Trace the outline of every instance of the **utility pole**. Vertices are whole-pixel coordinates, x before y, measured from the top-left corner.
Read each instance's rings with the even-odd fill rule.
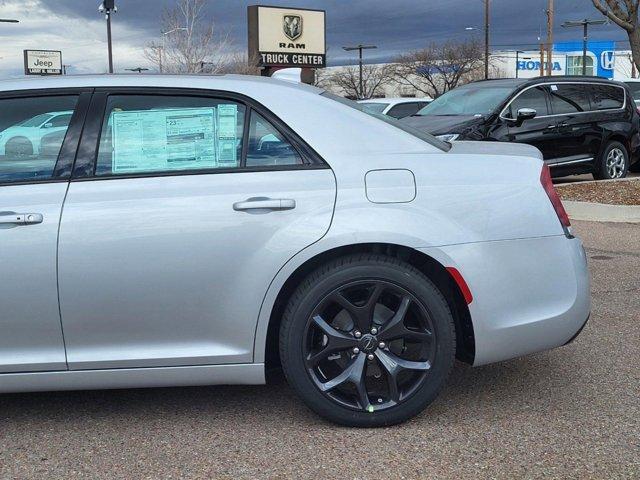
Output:
[[[484,34],[485,38],[484,65],[484,77],[486,81],[489,77],[489,44],[490,12],[490,0],[484,0],[484,6],[485,10],[484,17],[485,15]]]
[[[117,8],[115,5],[115,0],[103,0],[98,9],[100,13],[104,13],[107,21],[107,33],[108,51],[109,73],[113,73],[112,43],[111,26],[111,14],[117,12]]]
[[[540,76],[544,76],[545,72],[544,67],[545,49],[545,45],[541,40],[539,45],[540,53],[540,59],[539,74]]]
[[[562,24],[562,27],[566,28],[583,26],[583,45],[582,68],[582,75],[586,77],[587,57],[588,35],[588,25],[602,25],[607,23],[607,20],[596,20],[584,19],[579,21],[567,21]]]
[[[547,47],[547,54],[546,73],[547,77],[552,75],[553,58],[553,35],[554,13],[554,0],[548,0],[547,17],[547,41],[546,39]]]
[[[520,50],[516,50],[515,55],[516,53],[516,70],[515,77],[518,78],[519,78],[519,54],[524,53],[525,53],[524,51]]]
[[[359,92],[358,92],[360,99],[364,99],[363,82],[363,56],[362,51],[365,49],[374,49],[378,47],[374,45],[368,45],[358,44],[360,45],[341,47],[346,51],[351,51],[358,50],[359,54]]]
[[[68,67],[72,66],[68,64],[64,64],[62,65],[63,71],[63,75],[66,75],[67,73],[67,67]]]

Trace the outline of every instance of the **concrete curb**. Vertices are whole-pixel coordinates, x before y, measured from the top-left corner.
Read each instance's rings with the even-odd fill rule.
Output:
[[[604,222],[631,223],[640,223],[640,206],[614,205],[586,202],[570,201],[562,201],[562,202],[571,220],[578,220]]]

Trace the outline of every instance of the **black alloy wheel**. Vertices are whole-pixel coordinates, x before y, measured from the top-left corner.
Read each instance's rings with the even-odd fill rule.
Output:
[[[394,259],[372,255],[357,255],[334,262],[311,275],[296,292],[285,314],[281,331],[281,358],[288,380],[313,410],[338,423],[356,426],[376,426],[397,423],[418,413],[435,398],[453,363],[455,338],[452,319],[445,300],[429,280],[411,266]]]

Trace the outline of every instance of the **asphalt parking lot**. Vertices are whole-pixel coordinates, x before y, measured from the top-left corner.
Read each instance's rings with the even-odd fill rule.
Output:
[[[640,478],[640,225],[575,223],[575,229],[585,241],[593,277],[593,314],[587,327],[573,344],[556,350],[477,369],[457,364],[443,394],[426,412],[404,425],[376,430],[347,429],[328,424],[308,411],[280,378],[268,386],[186,388],[0,395],[0,478],[349,478],[540,478]]]

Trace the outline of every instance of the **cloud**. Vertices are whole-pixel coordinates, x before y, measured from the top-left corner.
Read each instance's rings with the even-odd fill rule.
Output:
[[[234,50],[246,50],[246,9],[248,5],[260,3],[325,9],[327,13],[328,64],[354,63],[355,55],[343,51],[341,47],[355,43],[374,43],[379,49],[367,52],[367,61],[389,61],[397,54],[421,47],[429,43],[476,36],[482,41],[483,11],[482,0],[339,0],[326,1],[314,0],[206,0],[206,15],[231,38]],[[98,0],[0,0],[0,16],[21,19],[19,24],[0,24],[0,58],[0,78],[23,73],[22,49],[62,49],[64,63],[72,65],[70,71],[74,73],[104,72],[107,68],[106,28],[104,17],[97,12]],[[175,0],[116,0],[120,11],[113,16],[113,38],[115,71],[148,64],[142,52],[150,40],[158,40],[162,9],[175,5]],[[491,0],[491,43],[493,49],[535,49],[540,35],[545,36],[545,8],[548,0]],[[560,28],[562,21],[584,18],[601,18],[590,0],[564,0],[556,3],[555,41],[581,40],[581,30]],[[620,41],[621,48],[627,46],[627,37],[615,24],[590,29],[590,38]],[[475,27],[471,34],[464,27]]]

